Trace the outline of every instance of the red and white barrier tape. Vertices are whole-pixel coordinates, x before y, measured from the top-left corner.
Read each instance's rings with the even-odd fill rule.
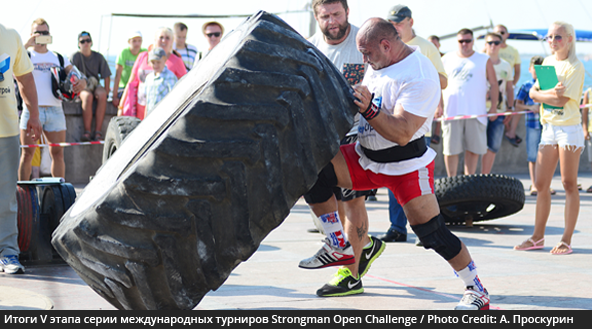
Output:
[[[435,119],[434,121],[447,121],[454,120],[471,119],[483,117],[502,116],[511,115],[515,115],[524,114],[529,112],[531,111],[522,111],[520,112],[505,112],[488,114],[474,115],[461,115],[452,117],[442,118]]]
[[[434,121],[447,121],[454,120],[471,119],[483,117],[501,116],[512,115],[519,115],[528,113],[531,111],[522,111],[518,112],[505,112],[489,114],[490,113],[479,115],[462,115],[451,117],[434,119]],[[592,107],[592,104],[589,104],[585,105],[581,105],[580,108],[585,109],[583,108],[588,108]]]
[[[104,144],[104,141],[92,141],[90,142],[81,142],[65,143],[67,142],[61,143],[40,144],[32,144],[22,145],[19,147],[24,148],[47,147],[65,147],[69,146],[88,145],[99,145]]]

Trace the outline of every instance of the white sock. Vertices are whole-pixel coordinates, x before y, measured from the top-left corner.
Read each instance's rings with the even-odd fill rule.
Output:
[[[325,233],[329,239],[333,247],[344,249],[348,241],[341,222],[337,211],[322,215],[319,218],[322,225]]]
[[[373,244],[372,238],[371,240],[370,238],[370,242],[366,244],[363,248],[363,249],[367,249],[371,247]]]
[[[472,260],[467,267],[460,271],[455,273],[464,283],[467,288],[470,287],[474,290],[481,292],[484,292],[484,288],[478,276],[476,266]]]

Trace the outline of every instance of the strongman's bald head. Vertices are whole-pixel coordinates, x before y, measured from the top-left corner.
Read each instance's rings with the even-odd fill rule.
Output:
[[[367,44],[375,45],[379,44],[383,40],[387,40],[391,42],[396,41],[399,37],[397,31],[392,24],[385,20],[377,17],[368,19],[361,27],[357,35],[357,39]]]

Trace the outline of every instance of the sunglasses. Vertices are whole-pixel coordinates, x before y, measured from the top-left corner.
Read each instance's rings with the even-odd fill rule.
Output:
[[[556,41],[562,41],[562,36],[560,35],[557,35],[553,36],[547,36],[545,39],[548,41],[553,41],[553,39]]]
[[[501,41],[487,41],[486,44],[491,45],[496,45],[496,46],[501,44]]]
[[[51,33],[48,31],[34,31],[33,34],[49,35]]]
[[[462,44],[464,43],[468,44],[472,42],[474,40],[472,39],[462,39],[457,41]]]
[[[209,38],[213,37],[212,36],[216,37],[220,37],[221,36],[221,32],[216,32],[212,33],[208,33],[205,35]]]
[[[79,43],[83,44],[86,43],[90,43],[92,42],[91,39],[82,39],[84,40],[80,40]]]

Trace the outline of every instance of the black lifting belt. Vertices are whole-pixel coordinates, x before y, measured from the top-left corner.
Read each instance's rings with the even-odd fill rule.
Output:
[[[368,149],[362,146],[362,149],[365,155],[374,162],[383,163],[398,162],[420,157],[428,150],[425,141],[425,135],[403,146],[394,146],[390,148],[379,150],[374,150]]]

